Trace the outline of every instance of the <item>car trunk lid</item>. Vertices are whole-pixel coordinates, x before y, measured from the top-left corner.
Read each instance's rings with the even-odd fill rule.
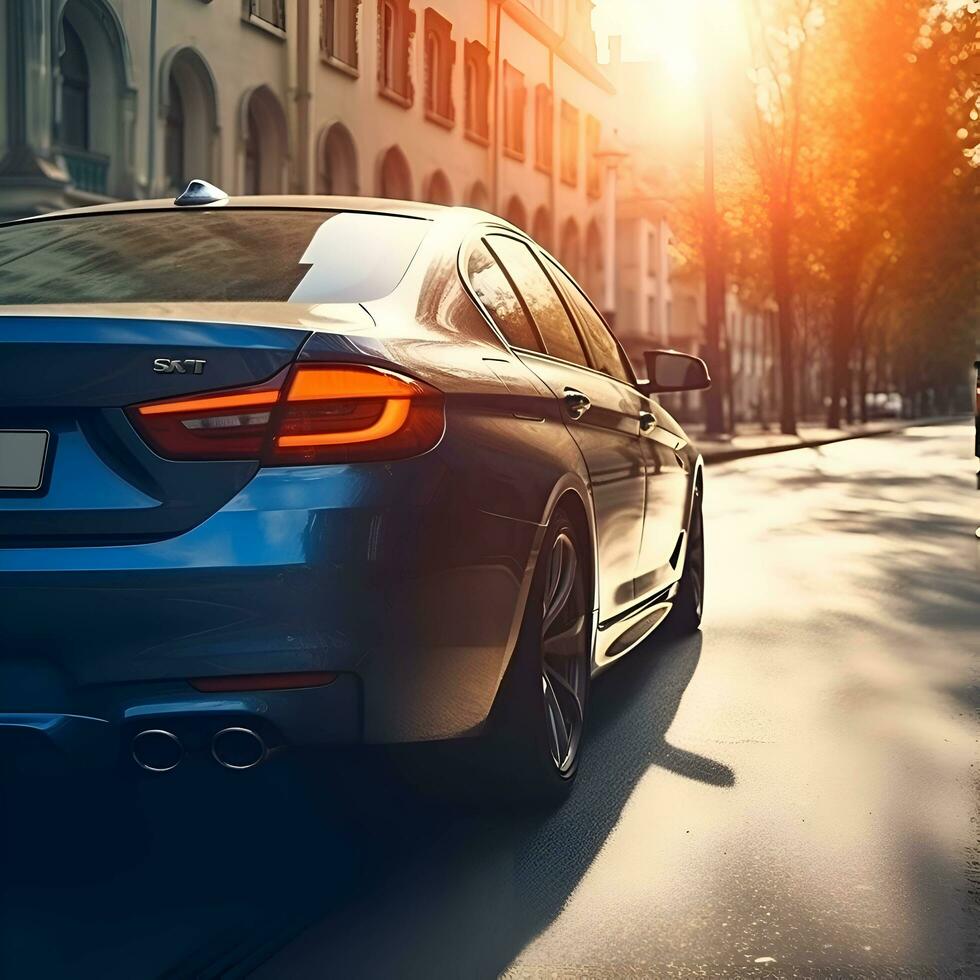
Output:
[[[57,546],[154,540],[178,534],[201,522],[238,492],[253,476],[259,464],[248,460],[174,462],[155,455],[126,417],[125,407],[136,403],[258,383],[275,375],[294,359],[309,333],[309,329],[244,323],[161,319],[150,316],[38,315],[7,313],[0,315],[0,434],[10,465],[0,467],[0,474],[7,473],[7,489],[0,489],[0,547]],[[19,436],[15,433],[47,433],[47,438]],[[29,478],[39,465],[37,487]]]

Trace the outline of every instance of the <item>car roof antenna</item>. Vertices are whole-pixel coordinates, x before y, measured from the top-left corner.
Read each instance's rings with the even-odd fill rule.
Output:
[[[228,201],[228,196],[225,191],[204,180],[198,179],[193,179],[188,184],[186,188],[174,201],[175,206],[189,206],[222,203]]]

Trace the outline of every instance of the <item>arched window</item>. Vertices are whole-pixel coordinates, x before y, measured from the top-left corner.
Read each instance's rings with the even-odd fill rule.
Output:
[[[489,206],[489,194],[486,187],[483,182],[478,180],[472,184],[466,196],[466,203],[471,207],[486,211]]]
[[[576,186],[578,181],[579,127],[579,110],[563,100],[561,104],[560,117],[560,175],[562,182],[571,186]]]
[[[321,24],[320,43],[321,51],[328,63],[347,67],[355,72],[358,68],[357,19],[357,11],[360,0],[321,0]]]
[[[503,148],[504,154],[514,159],[523,161],[525,154],[525,141],[524,137],[526,90],[525,75],[506,60],[503,63]]]
[[[171,75],[169,81],[168,110],[166,118],[165,141],[165,171],[169,190],[183,188],[187,182],[184,166],[184,153],[185,145],[184,134],[185,120],[183,102],[179,87],[173,75]]]
[[[378,72],[379,93],[406,107],[411,106],[414,96],[414,90],[411,79],[410,50],[411,38],[415,31],[415,13],[410,6],[410,0],[381,0],[378,6],[378,41],[379,49]]]
[[[246,194],[282,194],[286,162],[287,133],[285,116],[280,102],[267,86],[263,85],[246,93],[242,123],[244,142],[244,190]]]
[[[424,18],[425,41],[424,52],[425,108],[427,118],[448,127],[452,125],[455,114],[452,96],[452,70],[455,58],[455,45],[451,36],[452,24],[431,8],[426,8]]]
[[[522,230],[527,228],[527,211],[524,205],[518,197],[514,194],[508,201],[504,214],[504,219]]]
[[[381,76],[380,81],[383,88],[394,91],[395,87],[397,52],[397,13],[394,0],[382,0],[380,11],[380,39],[381,51],[380,68]]]
[[[54,69],[58,95],[55,106],[55,129],[60,151],[76,189],[105,196],[133,196],[134,121],[136,109],[136,95],[128,44],[116,11],[106,0],[67,0],[61,5],[62,15],[55,32],[59,53]]]
[[[66,18],[62,24],[65,47],[60,60],[62,111],[61,141],[64,147],[89,150],[89,114],[90,80],[88,62],[83,44],[77,32]]]
[[[473,113],[477,100],[477,70],[471,58],[466,57],[464,61],[464,100],[465,124],[467,129],[472,129],[472,121]]]
[[[317,194],[357,195],[359,191],[357,164],[357,153],[352,136],[343,124],[336,122],[323,132],[320,138],[318,157]]]
[[[464,45],[464,133],[468,138],[485,146],[489,137],[489,50],[479,42],[466,40]]]
[[[533,219],[531,235],[541,246],[550,251],[552,247],[551,217],[550,213],[546,207],[542,206],[536,209]]]
[[[436,107],[436,94],[438,86],[438,79],[441,69],[439,61],[439,41],[434,31],[430,30],[426,33],[425,44],[425,108],[427,112],[434,112]]]
[[[209,67],[201,55],[192,46],[170,49],[161,61],[161,113],[165,120],[164,157],[164,176],[168,191],[182,190],[188,181],[196,177],[217,182],[219,169],[216,158],[218,145],[218,115],[216,83]]]
[[[247,124],[245,140],[245,183],[244,190],[245,194],[253,195],[260,193],[261,179],[260,124],[256,114],[254,106],[250,104],[247,111]]]
[[[428,177],[425,199],[430,203],[449,206],[453,203],[451,188],[446,174],[441,170],[436,170]]]
[[[546,84],[537,84],[535,91],[535,165],[540,171],[551,174],[553,165],[553,118],[554,112],[552,91]]]
[[[396,146],[391,146],[382,155],[379,162],[377,182],[378,196],[393,199],[412,200],[412,185],[411,174],[407,159],[401,149]]]

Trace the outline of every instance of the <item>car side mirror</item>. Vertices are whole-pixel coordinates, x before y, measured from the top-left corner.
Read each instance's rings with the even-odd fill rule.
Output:
[[[705,362],[698,357],[671,350],[654,350],[643,353],[649,380],[640,384],[640,389],[646,394],[652,394],[705,389],[711,386],[711,382]]]

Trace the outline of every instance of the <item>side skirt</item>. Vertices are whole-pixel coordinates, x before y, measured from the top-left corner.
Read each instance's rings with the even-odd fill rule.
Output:
[[[666,588],[645,599],[611,619],[599,624],[597,632],[595,666],[597,672],[627,653],[643,641],[663,622],[673,605],[673,600],[679,588],[679,582],[675,582]]]

